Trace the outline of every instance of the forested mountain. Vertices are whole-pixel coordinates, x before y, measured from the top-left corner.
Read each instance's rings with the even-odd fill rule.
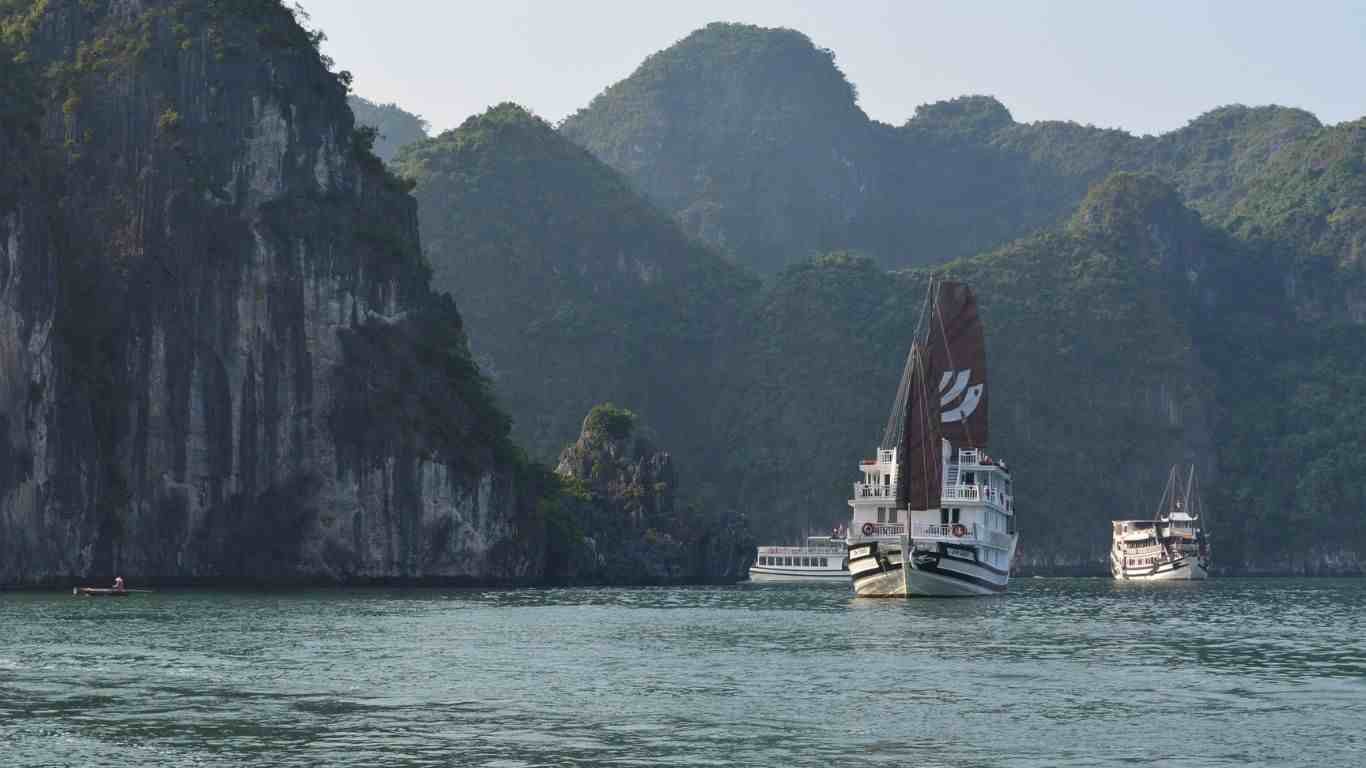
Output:
[[[886,268],[934,264],[979,286],[998,395],[993,401],[999,453],[1010,458],[1042,538],[1025,537],[1024,562],[1043,568],[1085,564],[1105,551],[1108,518],[1147,513],[1170,462],[1193,461],[1200,465],[1227,568],[1347,568],[1363,547],[1361,503],[1347,484],[1329,482],[1335,467],[1355,467],[1356,353],[1360,302],[1354,289],[1360,190],[1358,125],[1325,127],[1304,111],[1275,107],[1221,107],[1168,134],[1149,138],[1062,122],[1017,124],[999,101],[977,95],[923,106],[902,126],[867,121],[831,55],[794,32],[715,23],[651,58],[563,124],[560,131],[616,168],[681,225],[732,259],[771,277],[746,303],[751,310],[719,352],[723,374],[689,397],[698,418],[719,424],[694,461],[707,481],[692,491],[716,503],[741,505],[762,532],[823,526],[840,517],[855,462],[874,446],[884,424],[926,274]],[[1336,418],[1314,410],[1342,397]],[[592,247],[610,254],[610,237]]]
[[[379,104],[352,93],[347,97],[357,125],[372,128],[376,131],[373,146],[373,153],[386,163],[392,161],[402,147],[427,138],[428,123],[418,115],[407,112],[394,103]]]
[[[692,233],[723,248],[733,258],[766,274],[829,249],[858,248],[889,268],[930,264],[980,252],[1064,220],[1092,186],[1114,171],[1154,171],[1175,184],[1195,209],[1216,217],[1225,213],[1274,152],[1320,127],[1314,116],[1293,109],[1228,107],[1212,111],[1179,130],[1153,138],[1062,122],[1016,123],[1005,107],[991,97],[973,96],[921,106],[910,120],[896,127],[871,121],[857,108],[855,91],[836,67],[833,56],[796,31],[717,23],[648,58],[629,78],[611,86],[562,125],[564,133],[619,170]]]
[[[1024,569],[1094,569],[1108,544],[1108,519],[1149,512],[1171,462],[1200,466],[1219,565],[1233,571],[1359,572],[1365,547],[1366,291],[1360,260],[1366,235],[1366,123],[1323,126],[1309,113],[1277,107],[1221,107],[1157,138],[1060,122],[1019,124],[995,98],[973,95],[923,106],[899,127],[869,121],[832,56],[798,32],[716,23],[657,53],[557,129],[508,103],[428,140],[414,115],[347,96],[348,77],[330,72],[312,34],[277,0],[0,0],[0,581],[41,582],[109,571],[179,580],[459,580],[488,583],[716,580],[740,572],[753,534],[772,542],[841,521],[856,466],[879,442],[931,269],[974,285],[987,326],[994,452],[1015,470]],[[404,146],[387,166],[374,153],[385,135]]]
[[[578,436],[582,415],[597,402],[611,400],[640,414],[687,463],[712,443],[714,383],[726,373],[718,368],[721,351],[740,329],[746,304],[757,292],[757,279],[682,233],[674,222],[644,200],[621,176],[520,107],[504,103],[431,140],[407,147],[396,164],[415,183],[425,251],[434,271],[434,287],[452,294],[462,308],[476,355],[514,418],[514,437],[546,460]]]
[[[816,49],[804,35],[791,30],[766,30],[740,25],[712,24],[672,47],[648,58],[630,78],[614,85],[562,125],[562,131],[631,179],[647,196],[678,218],[687,231],[714,244],[743,264],[769,274],[784,265],[845,243],[852,220],[865,208],[880,131],[856,105],[854,89],[834,65],[832,52]]]

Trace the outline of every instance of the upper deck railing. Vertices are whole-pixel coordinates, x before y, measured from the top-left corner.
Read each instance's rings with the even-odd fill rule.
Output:
[[[997,530],[988,530],[979,524],[943,523],[916,523],[912,526],[911,537],[916,540],[955,542],[967,544],[979,544],[1008,550],[1011,542],[1010,535]]]
[[[957,501],[984,501],[1008,511],[1012,510],[1013,504],[1010,496],[997,489],[988,486],[964,485],[949,485],[941,489],[941,501],[947,503]],[[853,499],[887,499],[894,500],[896,496],[896,488],[890,485],[870,484],[855,482],[853,486]]]
[[[810,555],[843,555],[846,551],[846,547],[825,545],[825,546],[794,547],[788,546],[758,546],[758,553],[762,555],[795,555],[799,556]]]
[[[854,485],[854,498],[886,498],[895,499],[896,495],[896,490],[894,486],[859,483],[857,481]]]
[[[890,536],[900,536],[906,533],[906,525],[902,523],[882,523],[866,522],[851,528],[851,536],[860,535],[866,538],[872,538]]]

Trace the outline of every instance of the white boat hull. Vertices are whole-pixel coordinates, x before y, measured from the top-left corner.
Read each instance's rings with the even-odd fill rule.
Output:
[[[962,597],[996,595],[1006,592],[1010,574],[978,563],[934,553],[918,553],[907,562],[903,561],[902,552],[907,542],[864,542],[850,546],[850,573],[856,597]]]
[[[1129,581],[1174,581],[1203,580],[1208,578],[1208,568],[1206,562],[1191,558],[1184,557],[1175,561],[1161,563],[1153,567],[1125,568],[1112,560],[1112,574],[1115,579]]]
[[[848,571],[837,571],[827,570],[819,572],[809,572],[795,571],[790,569],[782,571],[759,567],[752,567],[749,571],[750,581],[754,583],[819,583],[845,585],[849,579]]]

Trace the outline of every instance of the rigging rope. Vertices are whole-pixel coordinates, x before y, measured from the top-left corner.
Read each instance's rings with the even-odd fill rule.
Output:
[[[927,340],[928,334],[927,322],[935,296],[937,279],[932,276],[929,281],[926,297],[921,309],[913,337],[903,368],[903,372],[880,444],[880,449],[891,449],[899,446],[904,435],[905,409],[914,363],[915,341]]]

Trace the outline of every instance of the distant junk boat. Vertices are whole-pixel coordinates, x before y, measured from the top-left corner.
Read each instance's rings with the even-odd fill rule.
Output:
[[[862,482],[855,482],[848,539],[849,569],[857,597],[966,596],[1000,594],[1006,590],[1017,541],[1010,473],[1005,464],[985,454],[988,436],[987,375],[984,334],[972,289],[961,283],[932,280],[877,457],[860,462]]]
[[[1195,468],[1192,464],[1183,482],[1177,466],[1173,464],[1156,514],[1152,520],[1112,520],[1112,548],[1110,556],[1111,571],[1114,579],[1148,581],[1201,580],[1208,578],[1210,562],[1210,546],[1203,529],[1203,510],[1197,485]]]

